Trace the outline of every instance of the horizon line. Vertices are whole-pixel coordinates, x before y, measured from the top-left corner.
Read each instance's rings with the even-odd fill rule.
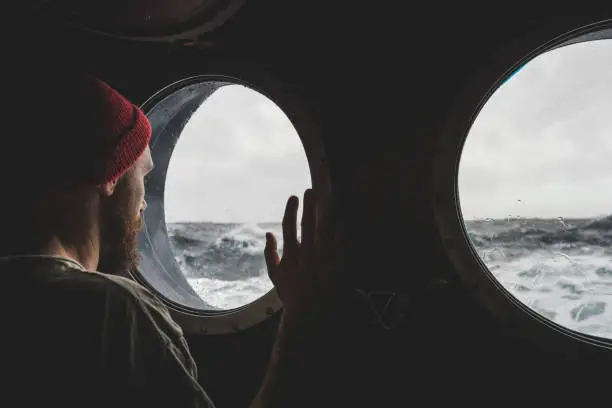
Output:
[[[468,221],[503,220],[537,219],[544,220],[555,220],[560,218],[563,219],[584,220],[602,218],[606,218],[612,216],[611,214],[603,214],[605,215],[582,216],[526,216],[521,215],[519,216],[508,216],[496,218],[497,217],[489,217],[467,218],[463,218],[464,221]]]
[[[166,221],[166,224],[176,224],[197,223],[220,224],[282,224],[282,221],[201,221],[174,221],[170,222]]]
[[[510,220],[528,219],[555,220],[560,218],[565,219],[571,219],[578,220],[611,217],[612,214],[603,214],[605,215],[583,216],[526,216],[496,217],[463,218],[463,221],[480,221],[491,220],[495,221],[500,220],[505,220],[512,219]],[[166,224],[180,224],[197,223],[220,224],[282,224],[282,221],[214,221],[206,220],[208,221],[196,220],[198,221],[190,220],[183,220],[179,221],[174,221],[170,222],[165,220]]]

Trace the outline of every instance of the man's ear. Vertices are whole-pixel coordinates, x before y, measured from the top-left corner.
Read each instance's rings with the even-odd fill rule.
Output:
[[[99,190],[102,195],[106,196],[110,196],[114,193],[117,183],[116,179],[115,181],[111,181],[99,186]]]

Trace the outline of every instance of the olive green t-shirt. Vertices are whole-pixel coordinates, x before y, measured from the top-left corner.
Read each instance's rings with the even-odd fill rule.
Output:
[[[0,258],[0,282],[3,286],[0,296],[0,317],[2,324],[0,355],[0,370],[4,373],[3,400],[10,394],[17,399],[10,406],[44,406],[165,407],[214,407],[197,380],[197,370],[180,327],[173,321],[166,307],[149,291],[137,283],[125,278],[87,271],[70,259],[46,255]]]

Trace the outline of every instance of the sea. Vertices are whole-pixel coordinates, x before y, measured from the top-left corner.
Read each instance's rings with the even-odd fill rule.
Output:
[[[265,247],[265,232],[272,232],[277,239],[278,252],[282,255],[283,240],[281,223],[205,223],[171,223],[167,224],[171,247],[184,275],[197,294],[207,303],[221,309],[230,309],[240,307],[253,301],[267,293],[274,286],[268,276],[263,252]]]
[[[520,218],[471,220],[465,222],[470,242],[489,270],[513,296],[543,316],[563,326],[584,333],[612,339],[612,216],[586,219],[546,219]],[[224,309],[239,307],[251,302],[268,292],[273,287],[268,277],[263,252],[265,245],[265,233],[269,231],[276,235],[279,251],[282,255],[282,225],[277,223],[232,224],[228,223],[174,223],[168,225],[170,240],[176,259],[188,281],[199,295],[209,304]]]
[[[567,328],[599,337],[612,338],[612,216],[586,219],[571,219],[563,218],[549,219],[517,218],[473,220],[465,223],[471,243],[488,269],[512,295],[541,315]]]

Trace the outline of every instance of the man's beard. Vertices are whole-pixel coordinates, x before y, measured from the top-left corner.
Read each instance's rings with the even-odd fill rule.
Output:
[[[98,267],[99,272],[123,276],[129,276],[129,272],[134,270],[138,265],[141,259],[138,249],[138,236],[139,232],[142,228],[143,220],[140,215],[135,219],[130,219],[128,209],[130,208],[128,197],[119,195],[108,197],[108,200],[102,203],[100,217],[101,223],[100,227],[101,231],[100,256]],[[117,193],[122,193],[124,191],[117,191]]]

